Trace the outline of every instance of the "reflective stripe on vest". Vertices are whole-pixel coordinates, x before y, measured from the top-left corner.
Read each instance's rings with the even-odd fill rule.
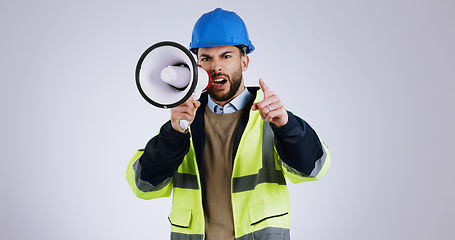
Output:
[[[252,240],[259,239],[278,240],[286,240],[290,239],[290,230],[285,228],[280,228],[268,227],[243,236],[235,239],[236,240]]]
[[[135,174],[135,179],[136,185],[139,190],[143,192],[147,192],[158,191],[162,189],[169,184],[172,180],[172,178],[167,179],[161,183],[155,186],[148,182],[141,179],[140,180],[141,167],[142,169],[140,162],[140,157],[134,162],[133,167]]]
[[[174,188],[178,188],[198,190],[199,188],[198,180],[196,175],[189,174],[176,172],[173,177],[168,178],[163,182],[155,186],[148,182],[141,179],[140,178],[141,167],[139,159],[138,158],[133,165],[135,173],[135,180],[137,188],[143,192],[147,192],[158,191],[167,186],[173,179]]]
[[[250,175],[238,177],[233,178],[233,193],[237,193],[245,191],[253,190],[258,184],[265,183],[276,183],[280,185],[286,185],[286,181],[282,171],[275,169],[274,160],[274,148],[273,141],[274,137],[273,132],[268,121],[263,121],[263,130],[262,153],[262,168],[258,170],[258,173]]]
[[[185,234],[181,233],[171,232],[171,240],[202,240],[204,239],[204,235],[200,234]]]
[[[184,173],[180,173],[176,172],[173,177],[174,179],[174,188],[179,188],[188,189],[199,190],[198,180],[196,175],[188,174]]]
[[[268,227],[240,237],[235,239],[236,240],[251,240],[258,239],[279,240],[283,240],[290,239],[290,230],[285,228],[280,228]],[[203,240],[204,235],[200,234],[187,234],[172,232],[171,235],[171,239],[174,240]]]

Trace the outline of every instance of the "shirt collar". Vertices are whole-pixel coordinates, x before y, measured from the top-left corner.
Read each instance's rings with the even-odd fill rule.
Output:
[[[208,99],[208,103],[207,103],[209,108],[213,113],[222,114],[232,113],[237,111],[245,107],[248,103],[251,97],[251,95],[247,89],[246,87],[243,92],[239,95],[233,99],[223,107],[215,103],[209,95]]]

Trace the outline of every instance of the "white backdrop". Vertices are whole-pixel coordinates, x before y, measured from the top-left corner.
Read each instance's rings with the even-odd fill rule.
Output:
[[[96,0],[86,1],[17,0],[0,2],[1,160],[0,176],[2,193],[1,199],[0,230],[3,239],[168,239],[170,230],[167,218],[172,198],[147,201],[137,199],[130,190],[124,177],[127,163],[137,149],[143,147],[169,117],[169,111],[154,108],[142,99],[134,84],[134,71],[138,58],[146,48],[158,41],[170,40],[189,45],[193,24],[204,13],[219,7],[237,12],[245,21],[256,49],[250,56],[250,67],[245,75],[247,85],[257,85],[258,79],[263,78],[272,90],[281,97],[288,109],[303,117],[312,125],[330,148],[333,162],[328,174],[320,181],[289,186],[292,200],[291,235],[293,239],[371,239],[447,239],[455,234],[454,182],[451,175],[455,167],[452,149],[454,143],[455,37],[455,3],[449,0],[417,1],[394,0],[374,1],[349,0],[293,1],[118,1]]]

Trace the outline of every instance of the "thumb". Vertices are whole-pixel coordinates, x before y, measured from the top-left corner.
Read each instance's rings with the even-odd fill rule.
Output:
[[[254,111],[258,110],[257,103],[254,103],[251,108],[252,111]]]

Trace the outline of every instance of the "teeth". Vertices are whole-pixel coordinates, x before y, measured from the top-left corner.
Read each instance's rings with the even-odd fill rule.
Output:
[[[225,80],[223,79],[215,79],[214,81],[215,83],[219,83]]]

